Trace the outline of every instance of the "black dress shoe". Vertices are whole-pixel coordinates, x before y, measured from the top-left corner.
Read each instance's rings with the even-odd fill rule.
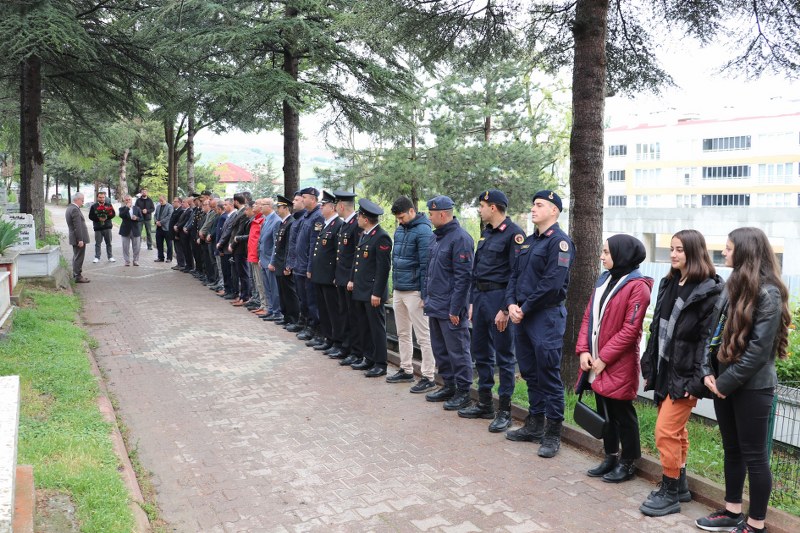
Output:
[[[342,366],[349,366],[360,361],[362,359],[356,355],[352,354],[345,358],[340,361],[339,360],[339,365]]]
[[[376,365],[371,368],[364,373],[364,377],[371,378],[383,376],[387,374],[386,368]]]
[[[164,259],[155,259],[154,262],[164,262]]]
[[[316,346],[324,344],[325,342],[324,338],[323,338],[315,336],[310,339],[309,338],[305,344],[305,345],[312,348]]]
[[[291,324],[293,324],[292,323],[286,320],[284,319],[286,318],[281,318],[276,320],[275,319],[274,323],[279,326],[287,326]]]
[[[339,350],[340,349],[336,346],[332,344],[332,346],[324,351],[323,354],[325,355],[329,355],[335,351]]]
[[[609,483],[620,483],[630,479],[635,475],[636,468],[632,461],[628,460],[620,460],[620,461],[613,470],[602,476],[602,481]]]
[[[430,402],[443,402],[452,398],[457,392],[455,387],[450,385],[446,385],[436,391],[426,394],[426,400]]]
[[[310,329],[306,328],[299,333],[297,334],[297,338],[302,341],[308,341],[313,339],[314,338],[314,334]]]
[[[313,346],[313,349],[317,351],[321,351],[326,352],[333,347],[333,343],[330,341],[326,341],[322,344],[320,344]]]
[[[349,355],[337,349],[338,350],[330,353],[328,353],[328,357],[332,359],[342,360],[348,357]]]
[[[365,358],[363,358],[360,362],[356,363],[350,365],[353,370],[368,370],[373,367],[373,363]]]
[[[303,326],[298,323],[294,322],[296,323],[289,324],[285,329],[290,332],[294,333],[303,330]]]
[[[235,294],[227,294],[229,295],[224,295],[223,298],[225,300],[234,300],[238,298],[239,297]]]

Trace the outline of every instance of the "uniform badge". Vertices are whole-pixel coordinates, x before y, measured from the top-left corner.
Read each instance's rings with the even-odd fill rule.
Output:
[[[384,251],[388,251],[390,247],[387,245],[381,245],[379,246],[380,250]]]
[[[564,252],[567,252],[569,249],[569,245],[566,240],[562,240],[559,244],[559,249]]]
[[[498,227],[498,230],[502,232],[506,229],[507,225],[508,224],[503,223],[504,224],[500,224],[502,225]]]
[[[551,191],[548,197],[549,200],[553,200],[554,198],[554,193]]]
[[[319,232],[323,228],[323,224],[318,222],[319,223],[315,223],[314,230],[315,231]]]
[[[521,245],[524,241],[524,236],[521,234],[517,234],[514,238],[514,242],[519,245]]]
[[[487,190],[484,196],[484,200],[487,200],[488,202],[489,196],[489,191]]]
[[[555,230],[552,229],[548,230],[545,234],[545,236],[550,236],[555,232],[553,231]]]
[[[363,253],[363,257],[366,258],[368,258],[368,252],[366,249]]]

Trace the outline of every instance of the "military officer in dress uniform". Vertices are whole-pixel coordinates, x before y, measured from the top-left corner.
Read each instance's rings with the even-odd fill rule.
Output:
[[[562,201],[554,191],[544,190],[536,193],[532,199],[531,218],[537,229],[522,245],[505,294],[510,318],[515,325],[515,347],[521,375],[528,385],[529,413],[523,428],[506,432],[507,440],[541,442],[537,455],[547,458],[555,456],[559,449],[564,410],[564,390],[560,375],[560,367],[566,322],[565,302],[569,280],[569,272],[575,253],[573,243],[567,234],[560,229],[557,220],[562,210]]]
[[[319,308],[321,342],[313,345],[313,349],[324,352],[334,347],[340,348],[342,344],[342,317],[339,313],[338,296],[335,285],[337,237],[342,221],[337,214],[335,206],[335,197],[327,191],[323,191],[320,211],[324,220],[324,224],[317,237],[310,263],[311,267],[311,282],[314,287]]]
[[[275,273],[280,300],[281,312],[284,318],[274,322],[278,325],[287,326],[297,323],[300,312],[299,303],[295,289],[294,281],[291,271],[287,273],[286,269],[290,238],[295,218],[291,215],[291,201],[284,196],[278,195],[275,205],[275,210],[281,220],[277,232],[273,254],[268,267],[270,271]]]
[[[334,192],[337,212],[343,221],[337,236],[335,283],[338,295],[339,313],[342,318],[342,345],[340,349],[332,348],[325,353],[334,359],[341,359],[339,365],[348,366],[359,361],[363,352],[360,345],[354,307],[352,300],[352,292],[347,290],[354,261],[356,246],[363,230],[358,225],[354,201],[355,193],[339,190]]]
[[[485,225],[478,243],[474,261],[470,311],[470,319],[472,324],[471,351],[478,375],[478,401],[472,405],[459,410],[459,417],[470,418],[494,419],[489,426],[489,431],[495,433],[505,431],[511,423],[511,398],[515,385],[515,360],[513,342],[513,326],[509,321],[509,314],[505,301],[505,292],[516,257],[525,238],[523,230],[506,215],[508,198],[502,191],[491,189],[479,195],[479,213],[482,221]],[[492,394],[496,364],[499,369],[499,409],[495,418]]]
[[[365,377],[378,377],[386,374],[387,358],[386,317],[383,305],[388,298],[388,279],[391,262],[391,239],[387,232],[379,226],[379,218],[383,213],[383,209],[368,199],[360,199],[359,203],[358,224],[363,232],[355,251],[355,257],[351,277],[346,288],[351,291],[357,319],[363,356],[362,360],[351,365],[354,370],[365,370]]]
[[[424,301],[424,310],[429,319],[431,344],[439,374],[444,382],[444,386],[436,391],[426,394],[426,401],[444,402],[444,410],[458,410],[470,404],[469,390],[472,384],[473,376],[468,324],[468,310],[472,271],[474,243],[472,238],[461,226],[453,214],[454,203],[448,196],[437,196],[427,202],[431,222],[435,228],[429,255],[427,278],[427,292]]]

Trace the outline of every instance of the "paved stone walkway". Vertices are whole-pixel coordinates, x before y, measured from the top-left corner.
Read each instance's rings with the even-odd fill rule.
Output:
[[[539,459],[536,445],[512,442],[486,431],[487,421],[468,421],[408,392],[408,385],[390,385],[344,368],[306,347],[291,334],[223,301],[188,275],[172,271],[169,264],[152,262],[156,254],[143,248],[140,267],[123,267],[118,235],[113,236],[118,263],[91,264],[93,244],[83,273],[92,281],[76,288],[84,300],[84,319],[90,334],[98,340],[97,356],[144,466],[152,472],[161,514],[175,532],[338,531],[508,531],[694,531],[693,519],[709,511],[698,503],[683,504],[683,513],[657,519],[644,518],[637,507],[653,485],[640,479],[613,486],[583,474],[597,459],[565,446],[554,460]],[[56,224],[63,227],[63,210],[52,210]]]

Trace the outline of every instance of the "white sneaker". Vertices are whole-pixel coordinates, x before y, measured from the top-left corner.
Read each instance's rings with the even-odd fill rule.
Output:
[[[95,257],[92,262],[95,263],[99,263],[100,259],[96,257]]]
[[[109,257],[109,262],[116,262],[115,258],[111,257],[110,259]]]

